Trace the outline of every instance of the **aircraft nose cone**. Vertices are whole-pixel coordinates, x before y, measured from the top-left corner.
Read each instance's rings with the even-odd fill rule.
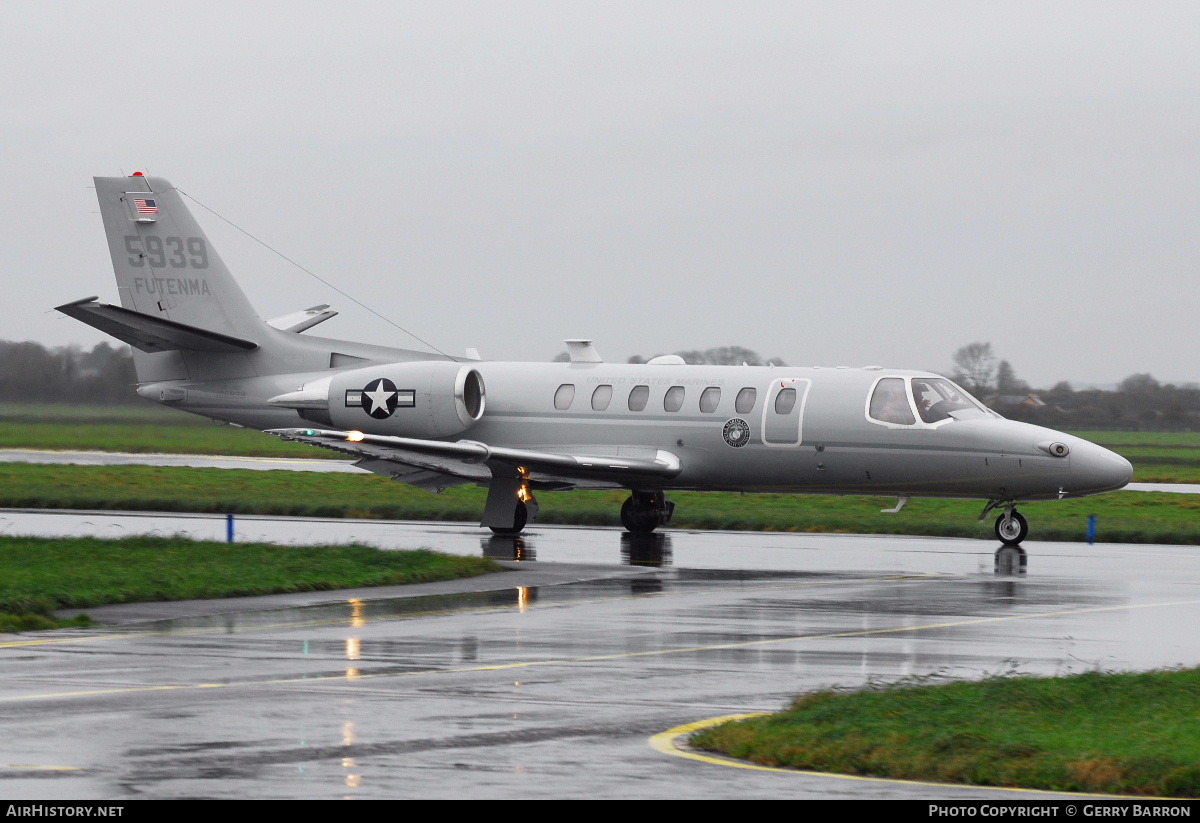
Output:
[[[1132,478],[1133,469],[1130,462],[1116,453],[1091,443],[1086,443],[1074,448],[1070,457],[1073,482],[1075,487],[1072,491],[1078,493],[1093,493],[1120,489],[1129,483]]]

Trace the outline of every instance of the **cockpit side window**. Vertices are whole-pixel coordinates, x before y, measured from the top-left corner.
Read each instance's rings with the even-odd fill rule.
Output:
[[[913,378],[911,382],[914,400],[922,420],[927,423],[934,423],[954,417],[967,416],[974,417],[993,414],[967,393],[945,378]]]
[[[903,378],[881,378],[876,384],[869,403],[869,417],[880,422],[904,425],[915,425],[916,419],[909,403]]]

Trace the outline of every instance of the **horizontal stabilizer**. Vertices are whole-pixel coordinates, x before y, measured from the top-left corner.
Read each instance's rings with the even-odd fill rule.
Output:
[[[259,348],[254,342],[162,318],[158,318],[117,306],[98,303],[94,296],[56,307],[58,311],[100,330],[144,352],[156,352],[182,350],[213,352],[244,352]]]
[[[331,310],[328,304],[323,304],[266,321],[268,325],[286,332],[299,333],[315,326],[337,315],[337,311]]]

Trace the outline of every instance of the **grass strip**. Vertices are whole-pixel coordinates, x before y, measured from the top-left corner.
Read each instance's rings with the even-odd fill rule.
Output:
[[[281,440],[254,430],[214,425],[165,425],[142,420],[126,422],[113,421],[65,424],[50,422],[14,422],[10,420],[0,420],[0,449],[33,449],[66,451],[87,450],[139,453],[230,455],[254,457],[288,457],[302,459],[346,459],[344,455],[327,450]]]
[[[1134,464],[1134,475],[1132,483],[1171,483],[1194,484],[1200,483],[1200,467],[1152,463],[1139,463],[1131,460]]]
[[[389,519],[476,521],[481,517],[487,491],[474,486],[455,487],[438,496],[376,475],[139,466],[70,466],[10,463],[0,465],[0,507],[163,511]],[[881,514],[880,509],[894,505],[894,498],[809,495],[673,492],[674,528],[954,536],[993,539],[992,516],[978,523],[979,501],[914,499],[898,514]],[[1023,504],[1021,508],[1031,522],[1031,535],[1035,540],[1086,541],[1089,514],[1097,517],[1096,539],[1101,542],[1200,544],[1200,496],[1165,493],[1119,492],[1082,499]],[[539,493],[539,523],[617,526],[626,491]]]
[[[271,544],[194,541],[179,537],[134,536],[117,540],[0,536],[0,631],[14,631],[70,625],[90,625],[90,619],[59,622],[50,615],[55,609],[82,608],[119,603],[203,599],[428,582],[474,576],[502,569],[490,558],[451,556],[427,550],[386,551],[363,545],[280,546]]]
[[[1200,432],[1127,431],[1123,430],[1082,430],[1069,433],[1108,448],[1118,450],[1128,447],[1142,447],[1184,449],[1188,448],[1195,449],[1200,448]]]
[[[824,691],[797,697],[789,709],[773,715],[728,723],[698,732],[689,742],[696,747],[771,766],[916,780],[1071,791],[1174,797],[1200,797],[1200,669],[1138,673],[1089,673],[1063,678],[997,676],[979,682],[938,684],[902,683],[855,692]]]

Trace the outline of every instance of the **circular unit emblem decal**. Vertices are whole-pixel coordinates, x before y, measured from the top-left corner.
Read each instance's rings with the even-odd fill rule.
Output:
[[[746,422],[739,418],[732,418],[724,425],[723,432],[723,437],[725,441],[729,446],[737,448],[746,445],[749,441],[750,428]]]
[[[362,391],[362,406],[373,419],[385,419],[391,416],[395,411],[397,402],[397,392],[396,387],[389,379],[381,378],[369,384]]]

